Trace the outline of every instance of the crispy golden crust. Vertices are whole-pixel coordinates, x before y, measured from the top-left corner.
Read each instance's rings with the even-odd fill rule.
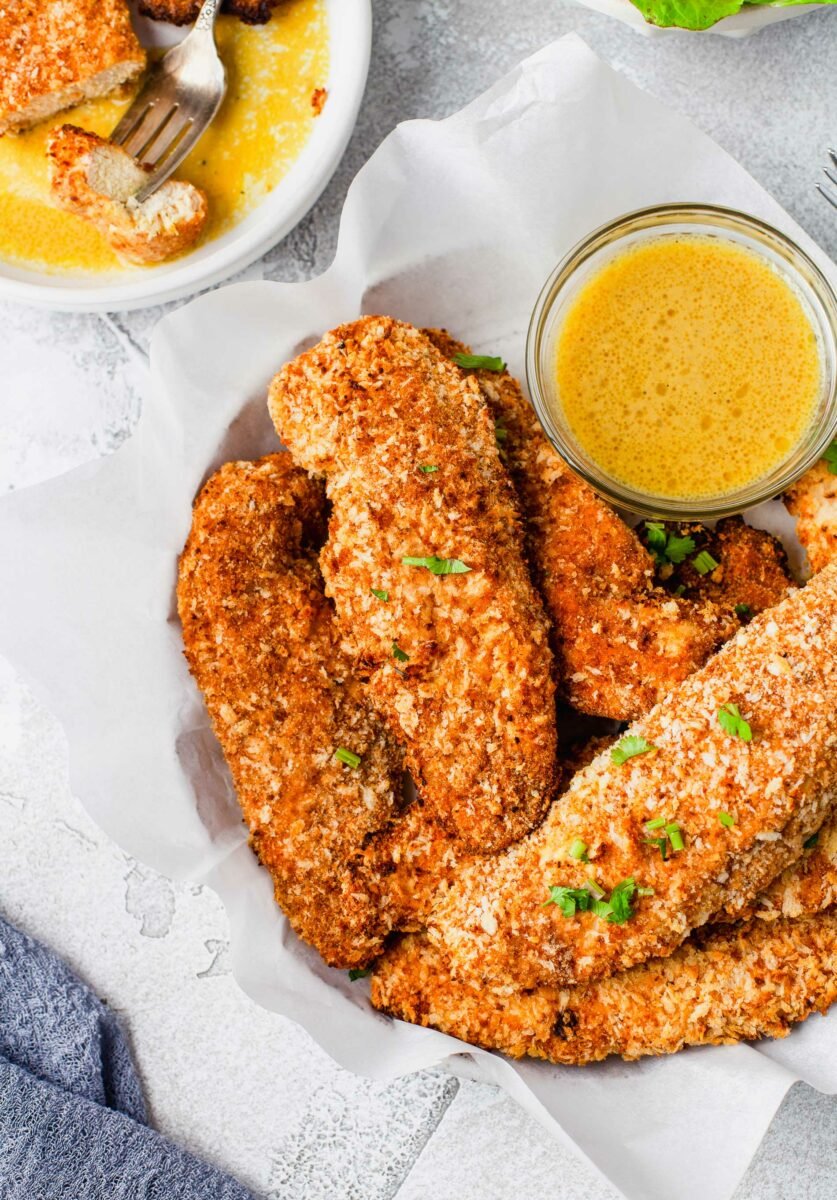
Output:
[[[821,461],[803,476],[786,494],[785,503],[790,513],[797,517],[797,534],[807,553],[812,570],[816,572],[837,558],[837,474],[832,473],[826,461]]]
[[[786,868],[743,914],[770,920],[780,916],[795,917],[820,911],[837,904],[837,817],[832,814],[814,837],[800,859]]]
[[[273,876],[277,899],[300,936],[315,946],[330,965],[349,967],[364,964],[381,950],[381,939],[388,929],[386,910],[362,857],[365,842],[387,826],[400,807],[401,755],[368,706],[361,685],[353,681],[322,586],[313,543],[322,540],[324,503],[321,487],[292,465],[289,454],[276,454],[254,463],[229,463],[212,476],[196,500],[192,528],[179,565],[178,603],[187,660],[205,701],[228,764],[256,853]],[[362,756],[358,769],[342,765],[334,756],[339,746]]]
[[[488,992],[476,982],[454,980],[444,955],[423,935],[407,935],[388,951],[375,968],[371,992],[373,1004],[389,1014],[457,1036],[467,1042],[518,1057],[526,1055],[560,1064],[580,1065],[618,1054],[627,1059],[672,1053],[688,1045],[716,1044],[786,1035],[791,1026],[817,1011],[824,1012],[837,998],[837,915],[833,910],[818,915],[708,929],[665,959],[656,959],[615,976],[575,988],[540,987],[530,991]]]
[[[191,24],[197,17],[202,0],[139,0],[139,11],[152,19],[178,25]],[[254,25],[266,23],[280,0],[225,0],[223,11],[238,17],[245,23]]]
[[[472,371],[500,428],[505,431],[501,443],[520,501],[527,528],[529,556],[553,626],[553,643],[561,688],[568,701],[581,712],[623,720],[639,717],[698,666],[739,627],[734,615],[707,602],[675,599],[654,585],[654,562],[637,537],[608,505],[567,466],[548,441],[518,383],[507,372]],[[443,354],[450,358],[469,349],[438,329],[426,331]]]
[[[837,798],[837,564],[746,627],[701,670],[681,684],[632,729],[659,749],[617,765],[606,751],[576,777],[539,830],[501,856],[465,869],[437,906],[429,922],[431,935],[451,956],[455,969],[497,987],[504,978],[518,988],[581,982],[624,969],[648,958],[669,954],[695,928],[723,909],[733,916],[801,854],[804,841],[823,823]],[[581,887],[592,874],[607,891],[629,876],[655,893],[638,901],[635,917],[615,925],[586,912],[566,919],[556,906],[543,907],[551,885]],[[661,817],[680,823],[686,848],[663,861],[655,846],[646,844],[645,821]],[[753,729],[750,744],[725,732],[717,718],[719,706],[734,702]],[[567,851],[577,837],[589,846],[590,866],[575,861]],[[721,810],[731,813],[736,823],[728,829],[718,821]]]
[[[797,586],[789,570],[786,552],[779,539],[766,532],[747,525],[739,515],[720,520],[713,531],[702,525],[669,525],[666,529],[681,536],[690,536],[695,544],[695,551],[679,564],[666,564],[662,569],[667,587],[672,590],[682,590],[687,599],[711,601],[720,609],[735,611],[736,607],[744,606],[747,611],[745,619],[779,603],[790,588]],[[695,557],[705,549],[719,565],[702,575],[694,565]]]
[[[133,30],[126,0],[0,0],[0,135],[11,129],[22,129],[84,99],[105,94],[141,73],[145,65],[145,54]]]
[[[122,257],[140,265],[156,263],[183,252],[196,242],[203,230],[208,214],[206,197],[202,190],[187,182],[168,179],[154,194],[140,205],[133,200],[117,198],[119,186],[136,172],[146,171],[122,150],[94,134],[71,125],[62,125],[51,132],[47,145],[52,193],[61,207],[92,223]],[[116,190],[107,194],[102,188],[112,183]]]
[[[476,850],[493,851],[521,837],[542,818],[556,787],[556,740],[552,664],[545,616],[523,560],[520,517],[513,492],[498,455],[492,419],[476,381],[464,378],[418,330],[387,317],[366,317],[327,334],[320,344],[285,366],[271,384],[269,405],[276,428],[298,462],[310,471],[325,475],[334,513],[320,564],[349,648],[369,677],[369,696],[406,746],[407,763],[429,810]],[[405,555],[460,559],[471,571],[442,577],[402,562]],[[390,599],[383,603],[372,594],[372,588],[386,590]],[[410,659],[396,660],[395,646]]]

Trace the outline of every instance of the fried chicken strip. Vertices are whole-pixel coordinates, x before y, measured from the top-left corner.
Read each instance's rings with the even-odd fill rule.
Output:
[[[469,1043],[518,1057],[527,1056],[575,1066],[619,1054],[626,1059],[673,1053],[688,1045],[728,1043],[765,1037],[781,1037],[813,1012],[825,1012],[837,998],[837,913],[833,909],[819,915],[710,928],[694,936],[668,958],[657,959],[593,983],[566,989],[544,986],[529,991],[489,992],[475,980],[455,980],[444,954],[423,935],[408,935],[388,950],[373,972],[371,994],[373,1005],[391,1015],[456,1036]]]
[[[333,511],[320,565],[350,652],[368,676],[368,695],[406,747],[406,761],[429,812],[455,831],[465,846],[489,853],[511,844],[540,822],[554,794],[557,780],[553,666],[545,615],[524,561],[521,520],[513,490],[499,458],[492,419],[476,381],[462,376],[417,329],[387,317],[366,317],[328,333],[318,345],[281,369],[271,385],[269,406],[276,428],[300,466],[324,476]]]
[[[392,819],[401,806],[401,755],[351,674],[323,589],[314,547],[325,537],[323,489],[292,464],[289,454],[275,454],[256,462],[229,462],[210,478],[195,502],[192,527],[180,561],[177,596],[187,660],[204,699],[230,769],[254,850],[273,878],[277,900],[300,936],[316,947],[330,966],[363,966],[379,952],[389,927],[387,910],[363,861],[363,845]],[[360,757],[356,770],[334,758],[340,746]]]
[[[721,519],[713,530],[697,524],[671,524],[664,528],[680,537],[690,537],[696,548],[680,563],[663,565],[657,573],[665,575],[664,584],[670,590],[679,590],[686,599],[710,601],[720,608],[741,613],[743,620],[781,602],[789,588],[797,586],[790,572],[785,550],[778,538],[766,532],[747,525],[740,515]],[[706,551],[718,565],[701,573],[694,564],[701,551]]]
[[[833,473],[828,463],[823,459],[789,489],[785,496],[785,504],[791,514],[797,517],[797,534],[807,553],[811,568],[815,573],[837,557],[837,474]]]
[[[701,670],[685,681],[629,731],[657,748],[618,765],[606,751],[576,777],[539,830],[501,856],[466,866],[430,915],[430,936],[449,953],[455,971],[496,988],[511,984],[517,989],[579,983],[623,970],[649,958],[668,955],[694,930],[722,909],[734,917],[802,852],[804,842],[828,817],[837,796],[837,563],[744,629]],[[608,894],[626,878],[655,892],[638,900],[633,918],[616,924],[585,911],[565,918],[556,905],[545,906],[551,886],[581,888],[592,876]],[[645,824],[661,818],[679,824],[685,848],[662,859]],[[729,733],[717,718],[720,707],[734,703],[752,729],[751,743]],[[578,839],[588,847],[589,866],[568,853]],[[720,824],[721,811],[735,818],[731,829]]]
[[[583,713],[623,720],[636,719],[697,668],[740,627],[734,614],[702,599],[678,599],[654,585],[654,561],[636,535],[594,491],[568,467],[546,437],[518,382],[505,371],[476,370],[463,373],[476,379],[500,430],[501,444],[526,520],[529,557],[554,629],[553,646],[558,666],[559,684],[568,702]],[[447,358],[471,351],[442,330],[427,330],[428,335]]]

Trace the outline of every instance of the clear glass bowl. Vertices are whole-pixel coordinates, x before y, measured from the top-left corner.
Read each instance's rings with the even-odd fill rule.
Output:
[[[534,309],[528,330],[526,360],[527,381],[534,408],[549,439],[570,466],[611,503],[647,517],[670,519],[714,519],[745,510],[782,493],[820,458],[837,433],[837,297],[828,281],[810,258],[784,234],[757,219],[735,210],[705,205],[669,204],[631,212],[596,230],[576,246],[555,268],[543,288]],[[582,286],[610,260],[637,244],[666,235],[691,234],[721,238],[757,253],[775,269],[796,292],[817,335],[821,358],[821,389],[813,419],[805,436],[776,468],[741,489],[716,497],[687,500],[650,495],[636,490],[605,473],[577,441],[562,412],[556,377],[556,340],[568,308]]]

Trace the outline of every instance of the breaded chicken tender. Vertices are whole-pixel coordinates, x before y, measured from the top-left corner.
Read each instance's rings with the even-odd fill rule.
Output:
[[[94,134],[67,123],[51,131],[47,146],[52,194],[61,207],[93,224],[120,256],[139,265],[160,262],[189,248],[203,232],[208,215],[207,199],[203,191],[187,181],[167,180],[141,204],[133,197],[147,179],[150,168],[137,162],[121,148]]]
[[[797,517],[797,534],[807,553],[811,568],[815,573],[837,557],[837,476],[824,459],[818,463],[787,491],[784,499],[786,506],[791,514]]]
[[[837,799],[837,563],[740,631],[705,667],[678,686],[628,733],[653,747],[620,763],[607,750],[576,776],[539,830],[502,855],[465,867],[430,915],[429,934],[450,956],[454,970],[493,989],[581,983],[623,970],[649,958],[668,955],[694,930],[722,910],[734,917],[802,852],[804,842],[824,823]],[[589,879],[603,906],[619,897],[610,917],[571,908],[552,888],[584,889]],[[582,842],[589,864],[570,852]],[[673,827],[684,846],[667,841]]]
[[[0,136],[11,130],[20,131],[84,101],[109,94],[126,83],[135,79],[145,68],[146,55],[135,34],[126,0],[0,0]]]
[[[809,841],[801,858],[787,867],[753,903],[743,915],[753,915],[766,920],[782,917],[793,917],[818,912],[837,905],[837,817],[832,813],[817,833]]]
[[[371,989],[372,1004],[391,1015],[456,1036],[465,1041],[515,1057],[529,1056],[567,1065],[580,1065],[620,1054],[625,1059],[673,1053],[687,1046],[736,1042],[765,1037],[781,1037],[815,1011],[824,1012],[837,998],[837,913],[833,909],[817,915],[712,927],[694,936],[668,958],[657,959],[593,983],[566,989],[544,986],[527,991],[489,992],[475,980],[455,980],[443,953],[423,935],[407,935],[391,948],[375,968]]]
[[[300,936],[316,947],[330,966],[362,966],[379,953],[388,927],[386,911],[363,859],[364,844],[397,814],[401,805],[401,754],[368,703],[361,685],[353,679],[323,590],[315,549],[324,536],[324,499],[320,485],[311,480],[283,452],[255,462],[230,462],[210,478],[195,502],[192,528],[180,561],[177,596],[187,660],[204,699],[227,762],[256,853],[273,877],[277,900]],[[357,767],[339,761],[335,752],[342,748],[358,758]]]
[[[552,624],[560,687],[569,703],[582,712],[621,720],[636,719],[699,666],[739,627],[734,614],[703,600],[676,599],[654,584],[654,562],[635,534],[595,492],[568,467],[546,437],[518,382],[507,373],[481,370],[465,372],[477,380],[496,421],[501,447],[519,496],[527,528],[529,557]],[[443,331],[431,330],[427,334],[448,358],[470,350]]]
[[[553,666],[546,619],[524,559],[521,520],[513,490],[498,454],[493,420],[476,380],[464,377],[417,329],[389,318],[369,316],[339,328],[281,370],[271,384],[269,406],[277,430],[299,465],[325,478],[333,510],[320,564],[349,652],[368,678],[368,695],[406,748],[406,761],[428,811],[457,834],[464,846],[484,852],[495,851],[520,838],[541,820],[554,795],[557,779]]]
[[[673,524],[664,526],[667,532],[679,537],[690,537],[695,549],[680,563],[664,563],[658,570],[668,588],[678,592],[688,599],[712,601],[718,608],[739,613],[744,620],[780,602],[788,590],[796,585],[789,568],[786,552],[779,539],[765,531],[750,527],[739,515],[720,520],[714,530],[695,524]],[[717,565],[701,572],[694,562],[702,563],[701,554],[704,550]]]

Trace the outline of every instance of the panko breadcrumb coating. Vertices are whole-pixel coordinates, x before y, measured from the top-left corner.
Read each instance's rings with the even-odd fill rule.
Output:
[[[85,100],[107,95],[137,77],[145,67],[146,57],[133,29],[126,0],[0,0],[0,136],[11,130],[23,130]]]
[[[636,535],[598,495],[566,465],[547,439],[518,382],[505,371],[479,370],[465,373],[476,378],[501,432],[501,446],[516,488],[527,527],[529,556],[552,624],[560,687],[570,704],[588,714],[628,721],[642,715],[737,631],[739,623],[732,612],[702,600],[676,599],[654,585],[654,562]],[[447,357],[471,351],[442,330],[428,330],[428,335]]]
[[[786,506],[791,514],[797,517],[797,535],[807,553],[811,568],[815,573],[837,558],[837,474],[833,473],[828,463],[820,461],[789,489],[784,498]]]
[[[546,619],[524,562],[521,520],[513,490],[498,455],[493,420],[476,381],[464,377],[417,329],[387,317],[369,316],[330,332],[319,344],[282,368],[271,384],[269,406],[277,430],[299,465],[325,478],[333,510],[320,565],[350,652],[367,676],[369,696],[406,747],[406,762],[429,811],[456,832],[466,846],[488,853],[519,839],[541,820],[553,796],[557,779],[553,668]],[[456,573],[442,575],[403,561],[407,558],[451,563]]]
[[[429,923],[430,936],[450,954],[454,969],[492,988],[575,984],[622,970],[648,958],[670,954],[694,930],[722,910],[733,916],[802,853],[804,841],[821,826],[837,799],[837,563],[746,627],[702,669],[677,687],[629,732],[656,747],[618,764],[607,750],[573,780],[540,829],[502,855],[466,866],[434,910]],[[634,896],[635,914],[620,924],[584,911],[565,917],[557,904],[546,905],[552,886],[582,888],[592,878],[607,897],[627,878],[654,894]],[[648,822],[676,823],[685,845],[663,858]],[[732,703],[751,729],[751,742],[723,728],[718,710]],[[588,865],[569,853],[577,840],[586,846]],[[735,822],[727,828],[720,816],[727,813]]]
[[[121,148],[90,132],[66,123],[50,132],[47,147],[52,195],[61,207],[93,224],[120,256],[139,265],[159,262],[184,251],[195,243],[203,231],[208,215],[207,199],[203,191],[187,181],[169,179],[141,204],[136,201],[135,194],[144,184],[151,169],[137,162]]]
[[[745,619],[779,603],[789,589],[796,586],[788,565],[787,555],[779,539],[765,531],[751,527],[738,515],[719,520],[714,530],[701,525],[672,523],[665,526],[667,532],[680,537],[689,536],[696,547],[681,563],[666,563],[657,570],[670,590],[680,590],[685,599],[708,600],[726,611],[744,610],[741,615]],[[718,565],[701,573],[694,564],[702,551],[706,551]]]
[[[187,660],[202,694],[230,769],[254,849],[273,877],[277,899],[299,935],[316,947],[330,966],[362,966],[378,953],[388,927],[385,909],[362,860],[365,841],[385,826],[401,806],[401,754],[366,701],[362,686],[353,680],[322,585],[314,547],[324,535],[322,488],[292,464],[288,454],[276,454],[255,462],[228,463],[210,478],[195,502],[192,527],[180,563],[177,594]],[[360,757],[357,769],[340,763],[334,754],[341,747]]]
[[[477,982],[454,979],[444,955],[423,935],[408,935],[392,946],[376,966],[371,983],[372,1004],[393,1016],[448,1033],[470,1043],[517,1057],[529,1056],[567,1065],[580,1065],[616,1055],[629,1059],[676,1052],[685,1046],[736,1042],[765,1037],[781,1037],[813,1012],[825,1012],[837,997],[837,913],[832,910],[818,915],[710,928],[694,936],[668,958],[651,960],[618,975],[573,988],[539,987],[529,991],[489,992]]]

